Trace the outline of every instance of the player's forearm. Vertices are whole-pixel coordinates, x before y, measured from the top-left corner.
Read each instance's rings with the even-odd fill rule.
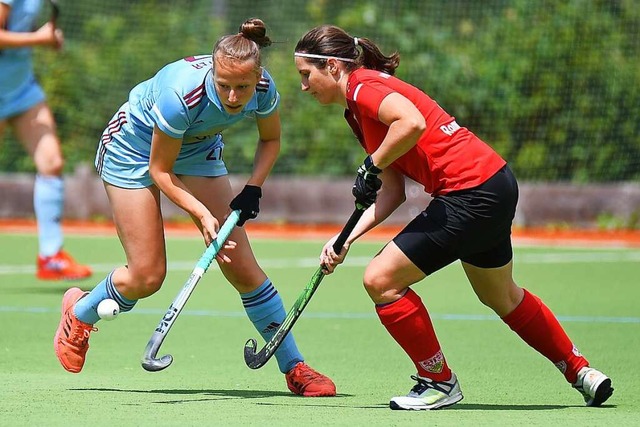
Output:
[[[350,244],[388,218],[403,202],[405,198],[391,197],[384,197],[384,193],[381,193],[376,200],[375,204],[365,211],[357,225],[347,240],[347,243]]]
[[[424,128],[420,126],[420,123],[415,123],[410,121],[398,120],[390,125],[389,130],[384,140],[375,152],[371,155],[374,165],[382,170],[387,167],[394,161],[406,153],[415,146],[423,132]]]
[[[172,172],[154,171],[150,173],[152,179],[161,192],[165,194],[168,199],[193,217],[199,219],[208,213],[207,208],[191,194],[187,188],[177,176]]]
[[[406,200],[405,185],[405,181],[403,176],[392,168],[386,168],[380,176],[382,182],[382,186],[378,193],[375,204],[365,211],[357,225],[349,237],[347,241],[350,245],[354,241],[385,220]]]
[[[261,187],[264,183],[269,175],[278,157],[280,150],[280,139],[274,139],[272,140],[259,140],[254,158],[254,165],[252,174],[247,183],[247,184]]]
[[[18,48],[45,45],[49,43],[49,38],[45,38],[42,34],[35,32],[25,33],[27,32],[13,32],[2,30],[0,30],[0,48],[4,49],[11,48]]]

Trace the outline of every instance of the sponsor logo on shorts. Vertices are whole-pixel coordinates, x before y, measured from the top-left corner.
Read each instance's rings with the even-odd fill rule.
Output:
[[[427,371],[433,373],[441,373],[443,369],[444,365],[444,357],[441,351],[438,351],[434,356],[426,360],[420,361],[419,365]]]

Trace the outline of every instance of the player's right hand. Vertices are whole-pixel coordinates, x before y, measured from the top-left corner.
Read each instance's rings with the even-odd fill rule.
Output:
[[[58,50],[61,49],[64,43],[64,35],[61,29],[57,28],[53,22],[50,21],[46,23],[36,31],[40,44],[51,47]]]
[[[325,274],[331,274],[337,267],[337,266],[343,262],[349,249],[349,244],[345,243],[339,255],[334,251],[333,246],[334,242],[338,239],[338,234],[326,243],[322,250],[320,257],[320,264]]]

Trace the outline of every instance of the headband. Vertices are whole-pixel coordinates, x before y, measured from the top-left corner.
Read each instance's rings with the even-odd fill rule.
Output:
[[[354,63],[356,62],[354,59],[331,56],[322,55],[306,53],[296,52],[295,51],[294,56],[318,59],[332,59],[330,58],[336,59],[341,61]]]

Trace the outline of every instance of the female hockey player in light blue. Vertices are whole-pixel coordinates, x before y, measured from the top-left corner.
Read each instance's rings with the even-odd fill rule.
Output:
[[[239,293],[250,320],[266,340],[286,315],[281,298],[269,279],[257,263],[242,225],[258,215],[261,189],[279,154],[281,128],[278,110],[279,96],[271,76],[261,65],[260,48],[272,44],[260,19],[250,19],[241,25],[239,33],[222,37],[216,43],[212,55],[188,57],[167,65],[153,77],[133,88],[127,101],[111,119],[100,140],[96,160],[96,167],[105,184],[119,236],[127,257],[127,264],[115,269],[88,294],[74,287],[64,295],[62,316],[54,341],[55,351],[63,367],[69,372],[79,372],[83,367],[90,333],[99,319],[96,309],[100,301],[109,298],[117,301],[122,312],[130,311],[138,299],[150,296],[160,288],[166,273],[166,253],[160,202],[160,192],[187,212],[201,231],[207,245],[215,238],[219,225],[232,209],[241,211],[239,224],[230,236],[230,244],[216,257],[222,272]],[[234,199],[222,154],[224,146],[221,131],[247,117],[255,119],[259,135],[252,173],[242,191]],[[305,396],[332,396],[336,393],[333,381],[306,365],[290,335],[276,353],[280,370],[285,374],[288,387],[294,393]]]

